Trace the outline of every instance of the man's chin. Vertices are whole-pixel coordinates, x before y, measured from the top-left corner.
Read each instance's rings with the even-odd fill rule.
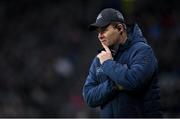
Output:
[[[110,48],[113,48],[115,46],[110,44],[109,44],[105,42],[101,42]]]

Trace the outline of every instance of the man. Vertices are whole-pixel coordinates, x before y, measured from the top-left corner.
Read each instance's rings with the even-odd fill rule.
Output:
[[[131,27],[127,27],[124,20],[123,15],[118,11],[111,8],[107,8],[102,10],[98,16],[95,23],[91,24],[89,28],[98,32],[98,37],[103,47],[103,49],[97,55],[92,63],[86,80],[83,89],[83,96],[88,105],[92,107],[100,107],[101,111],[100,113],[101,117],[161,117],[160,104],[160,91],[158,86],[157,73],[157,61],[155,57],[151,47],[148,45],[143,36],[140,29],[137,24],[132,25]]]

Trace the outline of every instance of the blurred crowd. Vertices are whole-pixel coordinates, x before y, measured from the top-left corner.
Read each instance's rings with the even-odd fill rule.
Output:
[[[43,1],[33,0],[20,0],[14,1],[8,0],[0,1],[0,117],[98,117],[99,108],[93,109],[87,106],[82,97],[82,87],[87,75],[89,66],[92,60],[97,55],[97,50],[100,46],[96,33],[88,31],[88,25],[94,21],[97,15],[103,8],[110,7],[120,10],[123,12],[128,23],[135,21],[139,24],[147,41],[153,48],[158,60],[159,66],[159,76],[161,91],[161,99],[162,109],[164,112],[164,117],[180,117],[180,103],[177,102],[180,98],[180,90],[179,86],[180,82],[180,55],[178,55],[180,40],[180,18],[178,5],[176,4],[175,0],[161,0],[157,1],[153,0],[95,0],[47,0]]]

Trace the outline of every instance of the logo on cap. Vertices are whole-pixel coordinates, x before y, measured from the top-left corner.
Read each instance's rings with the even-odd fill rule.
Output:
[[[100,13],[97,18],[97,20],[103,17],[102,16]]]

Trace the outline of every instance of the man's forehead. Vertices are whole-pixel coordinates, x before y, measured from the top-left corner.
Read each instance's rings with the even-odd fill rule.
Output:
[[[99,27],[96,29],[105,29],[113,26],[110,24],[107,25],[103,27]]]
[[[95,30],[98,32],[104,31],[110,29],[114,27],[110,24],[104,27],[99,27]]]

